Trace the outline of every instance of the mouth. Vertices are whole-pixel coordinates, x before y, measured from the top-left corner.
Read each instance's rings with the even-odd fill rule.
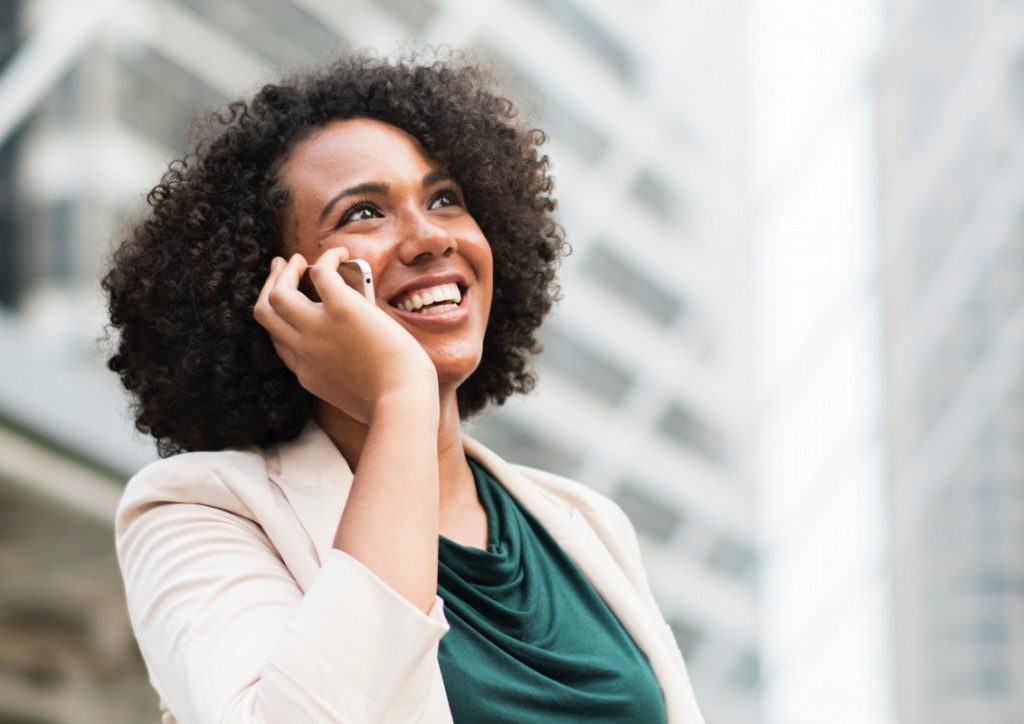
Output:
[[[400,293],[387,302],[390,306],[407,313],[426,316],[443,314],[458,309],[466,296],[467,288],[464,283],[452,281],[408,290]]]

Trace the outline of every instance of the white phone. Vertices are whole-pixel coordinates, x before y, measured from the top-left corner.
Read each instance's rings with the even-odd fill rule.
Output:
[[[346,284],[363,295],[366,300],[372,304],[376,304],[371,268],[365,260],[358,258],[354,258],[344,261],[337,270]],[[311,280],[308,268],[300,281],[299,289],[315,302],[321,300]]]
[[[367,262],[360,258],[353,258],[342,263],[338,270],[346,284],[363,294],[366,300],[372,304],[376,304],[371,267]]]

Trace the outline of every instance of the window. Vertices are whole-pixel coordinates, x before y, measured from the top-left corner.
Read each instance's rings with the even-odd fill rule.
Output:
[[[705,558],[705,564],[710,568],[732,579],[747,579],[753,570],[756,555],[751,547],[729,537],[724,536],[717,539],[711,546]]]
[[[438,0],[377,0],[376,4],[382,6],[392,13],[398,20],[413,30],[423,30],[438,10]]]
[[[675,615],[668,619],[668,623],[672,631],[678,645],[685,658],[689,659],[696,651],[704,637],[704,632],[697,624],[679,615]]]
[[[746,692],[759,688],[761,676],[761,665],[759,655],[753,651],[747,651],[740,654],[733,666],[729,669],[728,678],[729,682],[739,691]]]
[[[670,539],[684,519],[682,511],[666,501],[659,498],[645,486],[633,481],[624,481],[613,496],[639,531],[659,543],[664,543]]]
[[[185,147],[188,129],[200,113],[209,112],[221,106],[227,100],[224,96],[188,71],[150,48],[136,45],[130,56],[119,63],[118,114],[121,121],[162,145],[181,152]]]
[[[562,475],[571,476],[579,466],[582,458],[580,451],[572,449],[547,436],[525,427],[503,415],[497,414],[484,419],[472,428],[472,435],[507,459],[516,463],[538,468]]]
[[[581,339],[572,337],[562,333],[550,340],[546,345],[542,361],[564,379],[594,397],[612,405],[621,403],[633,382],[633,374],[619,363],[610,359]]]
[[[662,221],[669,224],[677,223],[682,215],[681,211],[681,201],[666,180],[651,169],[645,169],[638,174],[630,189],[631,196],[638,204],[652,213]]]
[[[718,433],[713,430],[679,402],[675,401],[667,405],[657,424],[657,430],[664,437],[671,442],[685,446],[716,464],[724,464],[728,462],[723,443]]]
[[[590,124],[584,120],[582,116],[565,104],[558,101],[551,96],[545,96],[543,102],[543,110],[542,123],[553,139],[569,148],[575,154],[588,163],[594,162],[602,156],[608,145],[607,137]]]
[[[1009,109],[1015,112],[1019,118],[1024,118],[1024,54],[1016,58],[1014,62],[1010,65],[1009,72],[1008,81],[1007,81],[1010,105]]]
[[[248,0],[244,3],[230,2],[209,2],[205,0],[181,0],[189,7],[235,40],[240,46],[251,49],[267,58],[277,67],[285,67],[314,61],[326,55],[334,54],[345,48],[342,38],[321,20],[288,0]]]
[[[492,59],[501,69],[518,104],[525,107],[538,106],[541,112],[540,126],[548,133],[551,139],[565,146],[585,162],[593,163],[602,155],[608,146],[608,138],[587,120],[584,116],[554,96],[544,92],[533,80],[520,71],[517,65],[507,60],[501,53],[485,46],[480,49],[483,55]]]
[[[528,0],[532,5],[543,12],[568,35],[573,38],[599,62],[616,76],[627,87],[635,87],[638,71],[637,62],[634,56],[615,38],[575,3],[571,0]]]
[[[47,207],[50,251],[45,260],[45,268],[41,269],[41,275],[65,282],[71,281],[74,269],[75,229],[79,226],[75,223],[76,211],[74,200],[62,198],[53,202]]]
[[[684,305],[679,297],[645,274],[638,265],[614,253],[604,244],[599,244],[583,259],[583,270],[629,304],[661,326],[667,326],[674,320]]]

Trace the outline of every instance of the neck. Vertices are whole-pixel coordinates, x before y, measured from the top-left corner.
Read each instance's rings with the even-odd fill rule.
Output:
[[[441,510],[464,500],[466,495],[471,495],[475,501],[475,486],[471,471],[466,460],[462,443],[460,419],[455,389],[440,389],[440,417],[438,429],[437,442]],[[369,429],[367,425],[356,420],[323,401],[318,401],[315,406],[314,417],[334,443],[346,460],[353,473],[357,471],[361,454]]]

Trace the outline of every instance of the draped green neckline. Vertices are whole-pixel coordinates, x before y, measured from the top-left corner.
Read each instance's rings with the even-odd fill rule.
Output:
[[[450,629],[441,641],[438,657],[455,724],[595,722],[665,722],[664,702],[660,688],[646,658],[586,578],[542,526],[482,467],[470,460],[479,498],[487,514],[488,532],[487,550],[462,546],[446,538],[440,538],[438,594],[443,598]]]

